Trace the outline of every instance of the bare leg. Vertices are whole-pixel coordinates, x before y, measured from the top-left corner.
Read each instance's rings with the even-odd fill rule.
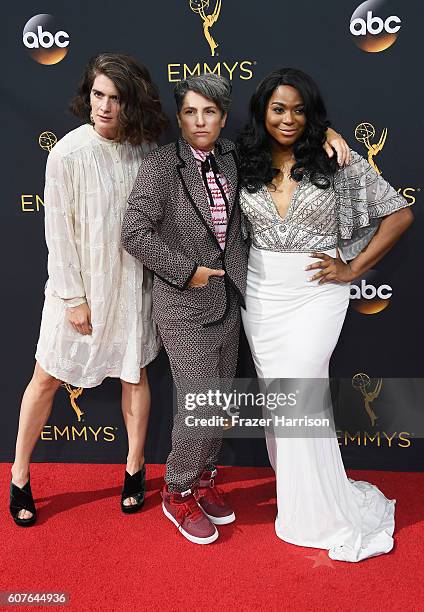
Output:
[[[31,455],[42,430],[50,415],[55,394],[62,382],[48,374],[36,363],[33,376],[24,393],[21,404],[18,434],[16,443],[15,460],[12,469],[12,482],[17,486],[22,488],[28,480]],[[18,518],[30,518],[33,513],[23,510],[19,513]]]
[[[150,409],[150,390],[146,370],[144,367],[140,372],[140,381],[136,384],[132,384],[121,380],[122,386],[122,408],[123,416],[127,431],[129,448],[128,453],[126,470],[131,476],[140,470],[144,463],[144,452]],[[136,504],[136,500],[131,497],[124,500],[124,505],[132,505]]]

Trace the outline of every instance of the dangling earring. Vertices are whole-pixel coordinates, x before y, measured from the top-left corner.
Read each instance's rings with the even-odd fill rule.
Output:
[[[90,112],[90,121],[93,126],[94,124],[94,120],[92,112]]]

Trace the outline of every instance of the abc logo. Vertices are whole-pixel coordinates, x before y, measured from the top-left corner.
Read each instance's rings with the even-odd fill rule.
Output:
[[[350,303],[355,310],[363,314],[376,314],[387,308],[393,293],[392,287],[388,284],[382,283],[379,273],[375,270],[370,270],[366,275],[355,281],[350,288]]]
[[[367,0],[356,9],[351,18],[350,25],[350,33],[355,44],[363,50],[369,52],[379,52],[388,48],[396,41],[401,25],[401,19],[394,12],[394,2],[389,0]]]
[[[40,14],[31,18],[25,26],[23,33],[23,43],[32,59],[43,65],[52,65],[61,61],[66,55],[68,51],[69,42],[69,34],[66,32],[57,28],[55,21],[52,15],[44,14]]]

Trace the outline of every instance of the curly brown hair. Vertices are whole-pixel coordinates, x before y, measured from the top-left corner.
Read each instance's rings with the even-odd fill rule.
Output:
[[[149,73],[146,67],[131,57],[123,54],[109,53],[101,53],[90,60],[85,69],[79,84],[77,93],[70,105],[71,112],[79,118],[90,123],[90,94],[94,80],[100,73],[106,76],[113,82],[119,93],[121,104],[119,118],[119,126],[116,141],[121,142],[128,142],[133,145],[139,145],[143,142],[155,142],[170,123],[162,108],[158,89],[152,81]]]

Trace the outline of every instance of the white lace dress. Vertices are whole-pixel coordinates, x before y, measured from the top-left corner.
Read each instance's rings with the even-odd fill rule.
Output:
[[[150,145],[136,146],[121,144],[103,138],[89,125],[83,125],[69,133],[56,144],[47,160],[45,191],[45,228],[48,251],[48,276],[36,360],[45,371],[57,378],[73,385],[87,388],[99,385],[105,377],[118,377],[128,382],[138,383],[141,369],[155,358],[161,346],[156,327],[151,317],[151,297],[152,275],[141,263],[124,251],[121,245],[121,226],[128,199],[142,159],[152,149]],[[86,301],[91,309],[92,334],[83,336],[75,331],[67,320],[67,307],[80,305]]]

